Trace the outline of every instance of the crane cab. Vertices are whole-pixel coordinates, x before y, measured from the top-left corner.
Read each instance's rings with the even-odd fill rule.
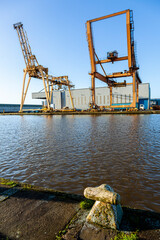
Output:
[[[112,52],[107,52],[107,59],[109,59],[113,62],[117,57],[118,59],[118,52],[116,51],[110,51]]]

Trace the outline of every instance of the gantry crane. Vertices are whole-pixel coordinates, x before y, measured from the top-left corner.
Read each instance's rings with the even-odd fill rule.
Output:
[[[73,110],[74,108],[73,101],[70,88],[73,87],[73,86],[69,80],[68,81],[68,76],[64,76],[54,77],[50,75],[48,75],[48,68],[46,68],[39,64],[37,60],[35,55],[32,54],[31,48],[28,39],[26,31],[23,28],[23,24],[20,22],[13,25],[17,32],[19,39],[23,55],[25,61],[26,67],[24,70],[23,84],[22,91],[21,103],[20,108],[20,112],[22,112],[23,105],[26,97],[31,78],[35,78],[42,79],[43,81],[44,88],[47,102],[47,110],[50,111],[51,99],[54,85],[58,85],[61,89],[61,86],[68,86],[71,102]],[[27,73],[29,77],[28,80],[26,87],[25,86],[26,77]]]
[[[122,107],[129,107],[136,108],[136,107],[138,100],[138,84],[142,82],[140,78],[137,70],[139,69],[136,64],[135,54],[134,49],[134,37],[133,32],[134,34],[133,21],[133,11],[128,9],[123,11],[112,14],[98,18],[90,20],[86,22],[87,30],[87,36],[89,52],[90,56],[91,68],[91,80],[92,102],[92,107],[96,107],[95,96],[95,78],[96,78],[104,82],[109,85],[110,91],[110,107],[112,107],[112,88],[115,87],[120,87],[125,86],[129,84],[133,84],[133,100],[131,104],[130,105],[120,106]],[[93,41],[92,28],[92,23],[98,21],[103,20],[120,15],[123,15],[121,14],[126,14],[126,20],[127,38],[127,42],[128,56],[126,56],[118,57],[118,53],[117,51],[109,52],[107,54],[107,59],[101,60],[98,57],[96,53]],[[125,70],[122,72],[117,72],[110,74],[112,75],[107,75],[105,70],[102,64],[111,62],[113,63],[117,61],[122,61],[127,59],[128,63],[128,70],[129,71]],[[117,82],[113,79],[117,78],[121,78],[124,77],[132,77],[133,80],[132,83],[126,83],[126,81],[122,82]],[[96,67],[98,63],[101,67],[104,74],[104,75],[100,74],[96,69]],[[118,106],[114,105],[115,108],[120,107],[118,104]]]

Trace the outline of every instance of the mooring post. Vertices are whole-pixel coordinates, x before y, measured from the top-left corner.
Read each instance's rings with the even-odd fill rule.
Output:
[[[89,199],[96,200],[96,201],[87,217],[86,221],[89,223],[95,223],[102,226],[107,228],[118,229],[123,215],[123,211],[120,202],[120,195],[114,192],[114,191],[110,186],[106,184],[103,184],[98,187],[89,187],[84,190],[84,196]]]

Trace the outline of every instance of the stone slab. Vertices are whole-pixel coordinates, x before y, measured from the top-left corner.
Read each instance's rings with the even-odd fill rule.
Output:
[[[37,192],[35,191],[23,190],[16,193],[4,201],[0,202],[0,237],[5,237],[9,239],[42,240],[54,240],[59,231],[64,229],[64,228],[76,213],[79,208],[79,202],[67,198],[54,196],[54,193]]]
[[[0,202],[4,201],[5,200],[16,193],[21,190],[21,188],[15,187],[11,188],[10,188],[6,190],[3,190],[0,194]]]

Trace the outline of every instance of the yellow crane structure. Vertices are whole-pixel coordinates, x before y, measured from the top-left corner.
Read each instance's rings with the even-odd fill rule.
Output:
[[[24,70],[23,85],[22,90],[21,103],[20,108],[20,112],[23,112],[23,107],[28,89],[30,82],[31,78],[35,78],[43,80],[43,83],[46,97],[47,105],[47,110],[50,111],[51,109],[50,104],[51,106],[51,99],[53,91],[53,86],[58,85],[60,89],[63,85],[68,87],[71,101],[72,107],[74,110],[74,106],[70,88],[74,87],[68,79],[68,76],[63,76],[55,77],[51,75],[48,75],[48,68],[46,68],[39,64],[35,55],[32,54],[31,48],[28,39],[26,31],[23,29],[23,25],[20,21],[19,23],[13,24],[14,29],[16,29],[21,47],[26,67]],[[27,75],[28,73],[28,78],[27,85],[25,84]]]
[[[127,108],[136,108],[136,106],[138,102],[138,84],[142,82],[140,78],[137,70],[139,69],[136,64],[135,54],[134,47],[134,38],[133,31],[134,33],[133,20],[133,11],[129,9],[123,11],[115,13],[101,17],[90,20],[86,22],[87,30],[87,36],[89,52],[90,56],[91,70],[90,76],[91,74],[91,82],[92,100],[92,104],[91,102],[92,107],[96,107],[95,96],[95,78],[96,78],[102,81],[108,85],[110,89],[110,107],[113,107],[112,104],[112,88],[115,87],[120,87],[132,84],[133,88],[133,100],[131,104],[127,105],[114,105],[114,109],[115,108],[123,107]],[[121,14],[126,14],[126,19],[127,41],[127,46],[128,54],[129,55],[125,56],[118,57],[118,53],[117,51],[109,52],[107,54],[107,59],[101,60],[98,57],[96,53],[93,41],[92,26],[93,23],[99,21],[103,20],[120,15],[123,15]],[[108,63],[112,62],[113,63],[118,61],[122,61],[127,59],[128,63],[128,70],[124,70],[123,72],[116,72],[109,75],[107,75],[105,70],[103,66],[104,63]],[[132,83],[126,83],[126,81],[122,82],[117,82],[113,79],[121,78],[123,77],[132,77]],[[96,65],[100,65],[102,70],[104,74],[103,75],[96,70]]]

